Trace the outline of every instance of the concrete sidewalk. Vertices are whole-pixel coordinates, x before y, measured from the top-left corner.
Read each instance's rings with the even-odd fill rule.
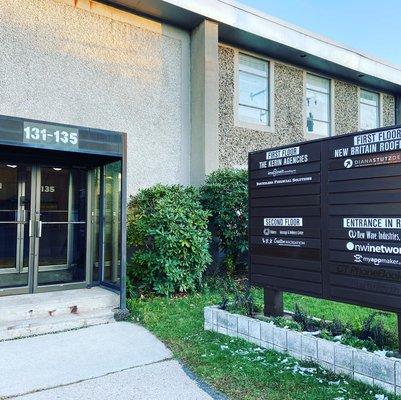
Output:
[[[199,385],[188,376],[177,361],[171,359],[171,353],[162,343],[144,328],[127,322],[118,322],[76,330],[5,342],[0,342],[0,398],[15,398],[23,400],[66,399],[64,400],[109,399],[129,400],[134,399],[212,399]]]

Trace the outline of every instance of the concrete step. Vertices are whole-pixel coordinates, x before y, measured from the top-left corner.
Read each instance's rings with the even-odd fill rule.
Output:
[[[40,318],[33,318],[29,320],[25,319],[8,324],[0,325],[0,341],[15,339],[51,333],[55,333],[75,329],[115,322],[114,317],[114,311],[110,309],[101,309],[95,311],[79,314],[61,315],[63,316]]]
[[[90,289],[81,289],[22,295],[12,296],[0,297],[0,325],[12,321],[29,320],[39,318],[53,317],[72,314],[80,314],[90,312],[99,309],[118,307],[119,297],[117,294],[99,287],[95,287]]]
[[[107,323],[114,321],[114,313],[119,305],[119,295],[106,289],[97,287],[88,289],[69,290],[34,294],[0,297],[0,341],[73,329]]]

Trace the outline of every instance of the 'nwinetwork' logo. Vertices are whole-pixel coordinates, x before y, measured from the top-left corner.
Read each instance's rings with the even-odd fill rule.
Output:
[[[376,245],[372,245],[368,243],[366,244],[355,244],[352,242],[347,242],[346,247],[346,249],[350,251],[367,252],[379,253],[388,254],[394,254],[398,255],[401,254],[401,247],[397,246]]]

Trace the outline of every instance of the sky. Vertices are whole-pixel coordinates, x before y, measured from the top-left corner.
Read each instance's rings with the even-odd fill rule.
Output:
[[[350,47],[401,67],[401,0],[238,0],[242,3],[299,26],[315,33],[321,34]]]

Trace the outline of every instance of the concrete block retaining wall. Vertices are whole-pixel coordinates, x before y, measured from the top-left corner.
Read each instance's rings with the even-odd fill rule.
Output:
[[[278,327],[271,323],[240,315],[233,314],[220,309],[214,306],[204,308],[204,329],[217,332],[228,336],[241,338],[264,348],[271,349],[281,352],[286,352],[298,359],[312,361],[333,372],[347,375],[356,380],[373,385],[376,385],[392,393],[401,394],[401,360],[378,355],[373,353],[312,336],[311,334],[300,332]]]

